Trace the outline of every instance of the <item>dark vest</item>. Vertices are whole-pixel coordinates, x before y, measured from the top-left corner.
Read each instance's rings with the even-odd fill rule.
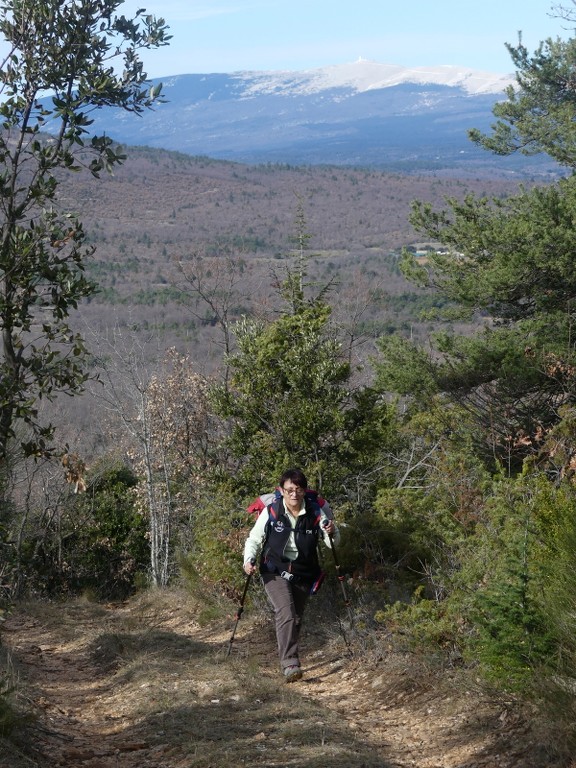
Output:
[[[268,506],[268,521],[266,525],[266,536],[262,551],[260,566],[261,573],[277,573],[295,581],[314,582],[321,573],[317,550],[320,528],[320,506],[306,498],[305,505],[306,513],[297,517],[295,526],[294,535],[298,556],[294,561],[287,558],[284,553],[292,529],[290,521],[284,508],[281,498]]]

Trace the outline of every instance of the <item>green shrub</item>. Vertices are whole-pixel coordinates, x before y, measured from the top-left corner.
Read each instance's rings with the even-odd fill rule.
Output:
[[[13,687],[7,677],[0,676],[0,736],[5,737],[9,735],[13,729],[18,719],[18,716],[10,702],[9,696],[13,691]]]
[[[542,595],[547,576],[544,568],[546,545],[542,537],[535,512],[539,490],[538,479],[522,475],[516,478],[500,478],[494,484],[490,497],[485,500],[484,516],[477,526],[474,537],[467,541],[460,554],[462,566],[455,580],[457,587],[451,600],[459,602],[461,611],[473,628],[467,644],[466,657],[478,664],[483,675],[498,687],[508,690],[529,692],[535,677],[555,652],[556,639]]]
[[[149,565],[149,552],[146,521],[135,508],[133,491],[138,481],[130,469],[122,464],[109,468],[89,481],[86,493],[75,498],[75,513],[89,524],[76,529],[66,542],[64,550],[71,567],[71,584],[77,583],[75,591],[92,589],[99,598],[123,598],[133,592],[136,574],[143,572]]]
[[[243,506],[225,486],[211,488],[210,495],[203,496],[190,518],[189,544],[186,551],[181,553],[179,561],[183,575],[188,585],[192,587],[200,581],[215,586],[221,593],[231,597],[237,597],[242,587],[243,578],[242,563],[243,546],[252,521],[248,517]]]
[[[149,563],[149,551],[146,522],[136,509],[133,490],[138,482],[131,470],[120,462],[95,468],[87,480],[86,492],[70,496],[65,511],[61,516],[59,529],[50,531],[41,545],[30,558],[30,567],[38,584],[51,593],[91,593],[96,599],[123,599],[135,590],[136,575],[144,573]]]
[[[396,602],[376,612],[374,618],[377,624],[383,625],[397,638],[402,638],[406,644],[411,650],[424,651],[428,653],[440,653],[448,659],[461,646],[460,625],[452,613],[450,601],[437,601],[421,597],[418,590],[410,602]]]

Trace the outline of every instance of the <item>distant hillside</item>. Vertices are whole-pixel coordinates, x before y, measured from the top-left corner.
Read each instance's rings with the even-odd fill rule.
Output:
[[[301,204],[310,238],[310,278],[324,284],[332,281],[334,308],[350,323],[358,312],[357,326],[369,339],[398,329],[415,332],[419,308],[424,308],[418,292],[397,271],[398,249],[419,239],[408,223],[411,201],[418,198],[441,206],[445,195],[460,197],[469,191],[498,196],[517,190],[516,183],[499,179],[450,179],[431,176],[413,176],[337,167],[251,166],[153,149],[131,148],[125,165],[113,176],[94,180],[87,175],[72,175],[66,187],[65,205],[81,214],[96,252],[89,266],[89,274],[98,281],[102,292],[80,311],[89,328],[102,332],[114,325],[137,330],[142,337],[156,339],[149,352],[174,343],[208,365],[217,364],[223,351],[214,343],[220,337],[214,315],[205,303],[199,302],[184,275],[202,274],[205,286],[221,297],[228,284],[227,262],[243,265],[234,282],[229,310],[230,320],[255,307],[270,307],[273,284],[289,263],[297,234],[296,213]]]
[[[352,64],[299,72],[242,72],[227,74],[191,74],[165,78],[162,91],[167,102],[140,117],[103,108],[94,113],[94,131],[106,133],[122,143],[155,147],[247,163],[325,164],[368,167],[396,171],[472,174],[539,174],[542,178],[555,171],[555,165],[545,158],[497,158],[473,146],[466,136],[471,127],[488,130],[493,120],[492,109],[495,102],[504,97],[504,89],[514,81],[510,77],[452,67],[410,69],[360,60]]]

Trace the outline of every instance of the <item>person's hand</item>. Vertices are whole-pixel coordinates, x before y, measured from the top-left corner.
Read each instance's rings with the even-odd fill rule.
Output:
[[[245,562],[243,567],[246,574],[248,575],[252,575],[257,571],[254,561],[250,561]]]
[[[336,530],[335,525],[333,520],[326,518],[323,522],[323,529],[329,536],[334,534],[335,530]]]

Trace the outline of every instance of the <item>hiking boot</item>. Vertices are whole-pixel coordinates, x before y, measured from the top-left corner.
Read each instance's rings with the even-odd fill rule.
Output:
[[[293,682],[301,679],[303,675],[301,668],[297,665],[292,665],[284,668],[284,673],[285,679],[287,683]]]

